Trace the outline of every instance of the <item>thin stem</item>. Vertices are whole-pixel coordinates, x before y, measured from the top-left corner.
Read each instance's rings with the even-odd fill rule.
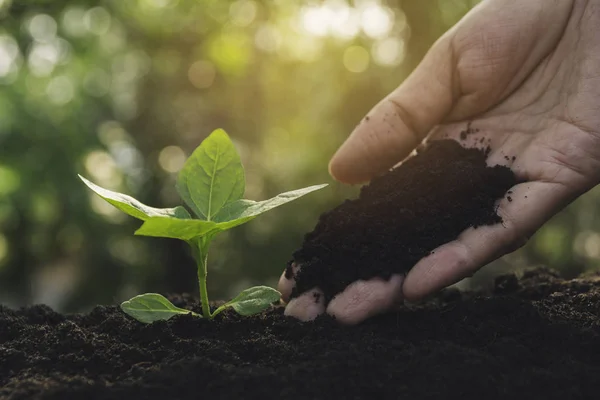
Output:
[[[209,239],[205,237],[198,239],[194,245],[195,250],[193,253],[196,259],[197,265],[197,272],[202,311],[203,316],[208,319],[212,318],[210,311],[206,280],[207,282],[207,270],[208,248]]]

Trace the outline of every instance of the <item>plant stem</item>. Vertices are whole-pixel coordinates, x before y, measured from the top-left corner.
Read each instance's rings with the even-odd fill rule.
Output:
[[[198,239],[194,246],[195,248],[194,254],[197,262],[197,272],[202,311],[203,316],[208,319],[212,318],[210,311],[206,280],[207,282],[207,269],[208,249],[208,245],[211,239],[204,237]]]

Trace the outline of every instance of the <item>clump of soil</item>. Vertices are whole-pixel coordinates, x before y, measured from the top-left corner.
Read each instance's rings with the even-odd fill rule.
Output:
[[[362,188],[359,198],[347,201],[321,216],[314,230],[306,235],[302,247],[293,254],[293,261],[302,266],[295,276],[296,283],[292,297],[318,286],[324,293],[326,302],[354,281],[380,277],[388,280],[392,274],[408,272],[418,261],[439,246],[454,239],[467,228],[498,223],[502,221],[496,212],[496,201],[518,182],[514,173],[505,166],[487,167],[486,160],[489,150],[463,148],[458,142],[451,140],[432,141],[416,155],[386,174],[372,180],[370,184]],[[292,272],[291,262],[285,274],[290,279]]]
[[[447,290],[421,306],[404,307],[392,313],[375,317],[357,326],[346,327],[324,315],[312,323],[302,323],[284,315],[281,306],[255,317],[241,317],[228,311],[211,322],[189,316],[176,316],[170,320],[144,325],[123,314],[117,307],[97,307],[89,314],[61,315],[45,306],[34,306],[15,311],[0,306],[0,399],[16,400],[217,399],[358,399],[371,398],[394,399],[436,399],[441,398],[478,399],[596,399],[600,390],[600,276],[564,281],[550,271],[537,269],[521,277],[506,275],[497,279],[493,293],[487,294]],[[176,296],[170,299],[178,306],[200,311],[199,303],[188,297]]]

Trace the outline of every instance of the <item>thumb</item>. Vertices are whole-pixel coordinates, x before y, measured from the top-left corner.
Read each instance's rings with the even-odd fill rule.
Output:
[[[484,112],[500,102],[514,91],[553,49],[560,38],[569,19],[572,1],[554,0],[489,0],[480,3],[455,26],[438,40],[410,76],[395,90],[371,110],[333,157],[329,167],[331,175],[342,182],[351,183],[363,182],[385,171],[405,158],[423,139],[434,126],[446,120],[462,120]]]
[[[330,174],[335,178],[346,183],[359,183],[385,171],[400,161],[418,145],[433,126],[441,122],[452,107],[454,100],[452,82],[453,70],[452,53],[449,40],[443,37],[434,45],[414,72],[395,90],[375,106],[354,130],[346,141],[334,155],[329,165]]]

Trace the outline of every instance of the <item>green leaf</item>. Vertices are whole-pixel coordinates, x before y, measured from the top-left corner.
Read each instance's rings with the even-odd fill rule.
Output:
[[[207,221],[195,219],[181,219],[161,217],[148,218],[140,228],[134,233],[137,235],[173,238],[187,241],[200,236],[214,235],[245,223],[253,219],[258,215],[271,209],[296,199],[304,195],[327,186],[328,185],[318,185],[281,194],[271,199],[259,202],[248,200],[239,200],[226,206],[214,221]]]
[[[146,220],[142,226],[135,232],[136,235],[171,238],[185,240],[187,241],[199,236],[204,236],[213,231],[218,231],[216,222],[194,219],[180,219],[164,217],[154,217]]]
[[[139,321],[145,323],[151,323],[160,320],[167,320],[176,315],[191,314],[195,316],[200,316],[200,315],[188,310],[174,306],[171,302],[161,295],[154,293],[148,293],[136,296],[129,300],[122,303],[121,308],[124,312]]]
[[[212,314],[215,316],[223,311],[227,308],[232,307],[239,315],[248,316],[258,313],[268,308],[273,303],[279,300],[281,296],[281,293],[274,289],[266,286],[256,286],[243,291],[233,299],[220,307]]]
[[[93,183],[80,175],[77,176],[93,191],[106,201],[127,214],[138,219],[145,221],[152,217],[171,217],[183,219],[187,219],[192,218],[186,209],[180,206],[173,208],[160,209],[147,206],[130,196],[105,189]]]
[[[238,200],[229,204],[223,208],[220,213],[213,219],[218,222],[232,222],[239,219],[254,217],[272,209],[292,201],[314,191],[321,189],[327,186],[327,184],[321,184],[280,194],[270,199],[262,201],[242,200]]]
[[[208,136],[187,160],[178,176],[177,190],[185,202],[199,218],[209,221],[226,205],[242,198],[245,190],[245,183],[244,170],[239,156],[228,135],[221,129],[217,129]]]

